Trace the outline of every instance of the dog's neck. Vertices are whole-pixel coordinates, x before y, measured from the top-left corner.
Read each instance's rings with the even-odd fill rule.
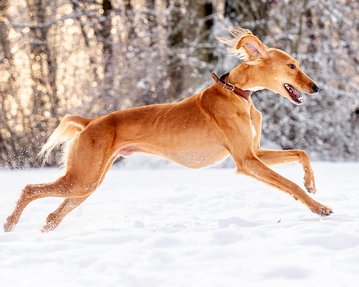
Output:
[[[265,87],[261,86],[260,83],[257,83],[258,78],[256,75],[255,67],[254,65],[250,65],[246,63],[242,63],[230,71],[229,75],[227,77],[227,81],[244,90],[248,90],[254,92],[256,91],[265,89]]]
[[[247,90],[243,90],[236,86],[232,84],[225,81],[228,76],[229,73],[227,73],[218,78],[218,76],[213,72],[211,75],[213,79],[216,83],[221,85],[224,89],[229,91],[249,101],[252,92]]]

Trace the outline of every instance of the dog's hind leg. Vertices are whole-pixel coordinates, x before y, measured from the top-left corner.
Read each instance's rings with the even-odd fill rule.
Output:
[[[46,223],[41,231],[46,232],[51,231],[55,229],[61,222],[66,215],[70,212],[77,207],[89,197],[89,195],[87,196],[81,197],[69,198],[65,199],[55,211],[49,214],[46,220]]]
[[[27,185],[24,189],[14,211],[8,218],[4,226],[5,231],[11,231],[17,223],[25,207],[34,200],[45,197],[61,197],[70,199],[73,198],[70,202],[80,202],[74,205],[72,209],[82,203],[75,198],[86,198],[96,190],[104,176],[110,164],[113,160],[112,144],[114,135],[103,135],[90,132],[79,137],[77,142],[72,146],[67,159],[67,169],[66,174],[54,182],[47,184],[41,184]]]
[[[273,165],[294,162],[299,162],[303,166],[304,174],[304,184],[308,192],[315,193],[316,191],[314,176],[313,170],[311,166],[310,159],[306,152],[302,150],[269,150],[260,148],[256,152],[256,154],[261,161],[268,165]]]
[[[81,204],[90,196],[88,194],[87,196],[81,197],[70,198],[66,198],[55,211],[49,214],[46,220],[46,223],[41,231],[46,232],[54,230],[62,221],[65,216],[80,205]],[[112,165],[113,160],[110,160],[107,165],[106,169],[104,171],[100,180],[99,181],[98,185],[100,185],[104,178],[107,172],[110,168]]]
[[[77,188],[73,183],[73,181],[69,175],[66,175],[61,177],[53,183],[43,184],[32,184],[26,185],[22,192],[14,210],[12,214],[8,217],[6,222],[4,225],[4,231],[11,231],[18,222],[21,215],[23,211],[28,204],[34,200],[44,197],[52,196],[53,197],[66,197],[72,194],[76,194]]]

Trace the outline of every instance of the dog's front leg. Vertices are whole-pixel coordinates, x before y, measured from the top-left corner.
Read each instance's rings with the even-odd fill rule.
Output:
[[[308,192],[315,193],[316,191],[314,176],[314,174],[311,166],[310,159],[306,152],[302,150],[270,150],[259,148],[255,153],[259,159],[268,165],[273,165],[294,162],[299,162],[303,166],[304,174],[304,184]]]
[[[314,176],[309,157],[305,151],[301,150],[272,150],[262,149],[260,146],[261,133],[262,117],[261,113],[256,109],[254,105],[251,105],[250,114],[251,119],[251,123],[254,128],[255,134],[253,138],[253,147],[258,158],[266,164],[269,165],[273,165],[292,162],[299,162],[303,166],[304,172],[304,184],[308,192],[315,193],[316,191]]]
[[[225,127],[222,131],[225,135],[226,145],[237,166],[237,170],[256,179],[266,183],[291,195],[296,199],[300,201],[308,207],[311,211],[320,215],[328,215],[332,212],[331,208],[325,206],[314,200],[305,193],[306,192],[293,182],[289,180],[272,170],[261,161],[254,152],[252,139],[251,126],[251,122],[249,118],[243,117],[237,122],[232,122],[228,121],[220,124]]]
[[[240,168],[242,172],[257,179],[266,183],[276,188],[286,192],[291,195],[296,199],[300,201],[306,205],[311,211],[320,215],[328,215],[333,212],[331,209],[317,202],[310,197],[296,184],[275,172],[268,167],[260,160],[254,155],[247,157],[243,164]]]

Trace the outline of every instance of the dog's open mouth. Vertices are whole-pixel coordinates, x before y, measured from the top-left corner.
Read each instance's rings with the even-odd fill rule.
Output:
[[[302,104],[303,98],[300,94],[298,90],[297,90],[292,86],[289,84],[285,83],[284,86],[291,98],[294,102],[298,104]]]

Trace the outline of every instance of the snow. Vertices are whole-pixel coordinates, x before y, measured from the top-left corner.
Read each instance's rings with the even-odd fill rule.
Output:
[[[316,174],[318,193],[313,196],[316,200],[333,208],[335,213],[330,217],[321,219],[288,195],[242,175],[236,175],[232,169],[217,169],[191,170],[173,167],[164,169],[145,168],[140,169],[129,166],[112,168],[102,186],[84,204],[67,216],[56,231],[44,234],[39,232],[48,213],[55,209],[62,200],[50,198],[36,201],[28,206],[13,233],[0,233],[0,286],[75,286],[170,287],[293,286],[355,286],[359,278],[359,192],[358,179],[359,163],[332,163],[316,162],[313,167]],[[27,183],[44,182],[54,179],[62,172],[58,169],[31,169],[19,171],[0,171],[1,184],[0,221],[3,222],[13,209],[22,187]],[[298,164],[275,168],[282,174],[302,185],[303,172]]]

